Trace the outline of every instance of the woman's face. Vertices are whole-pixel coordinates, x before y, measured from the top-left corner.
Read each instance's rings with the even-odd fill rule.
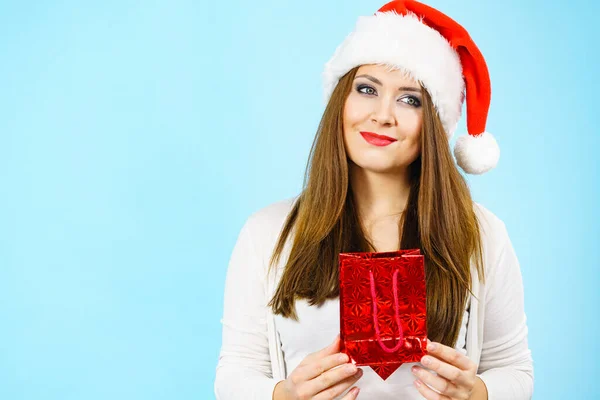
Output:
[[[343,128],[345,149],[350,160],[359,167],[376,172],[386,173],[403,172],[420,154],[420,139],[423,116],[422,107],[422,97],[420,85],[399,70],[391,71],[386,66],[370,65],[363,65],[358,70],[350,93],[346,101],[343,112]]]

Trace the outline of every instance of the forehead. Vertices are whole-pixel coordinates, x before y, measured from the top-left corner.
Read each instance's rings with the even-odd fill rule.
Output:
[[[387,83],[395,85],[399,84],[406,85],[418,86],[418,82],[411,77],[410,73],[405,70],[398,68],[398,67],[385,64],[366,64],[360,66],[357,71],[356,76],[362,75],[366,74],[376,78],[381,81],[384,85]]]

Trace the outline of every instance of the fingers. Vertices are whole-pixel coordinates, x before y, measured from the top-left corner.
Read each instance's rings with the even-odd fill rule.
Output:
[[[443,360],[461,370],[469,371],[475,368],[475,364],[465,355],[452,348],[436,342],[429,342],[427,348],[428,353],[439,359]]]
[[[464,372],[457,368],[432,356],[424,356],[420,362],[427,368],[434,371],[438,374],[454,383],[459,384],[466,384],[466,380]]]
[[[290,391],[295,393],[302,398],[307,398],[328,399],[335,398],[343,393],[362,376],[362,370],[359,370],[350,360],[349,356],[339,352],[340,348],[340,339],[338,335],[330,345],[314,353],[308,355],[292,372],[286,381],[290,387]],[[357,392],[347,393],[351,399],[356,397]]]
[[[308,384],[308,393],[319,393],[336,385],[342,381],[355,375],[358,371],[358,367],[350,362],[339,367],[331,369],[306,383]]]
[[[352,400],[356,399],[360,391],[361,390],[357,387],[353,387],[342,399],[343,400]]]
[[[458,385],[463,385],[468,387],[472,387],[476,372],[476,365],[465,355],[449,347],[436,343],[430,343],[428,346],[429,355],[425,356],[421,359],[421,363],[426,367],[434,371],[443,377]]]
[[[298,369],[297,374],[298,378],[302,381],[307,381],[311,379],[315,378],[331,369],[343,364],[348,363],[349,359],[348,355],[341,353],[336,353],[314,361],[310,363],[302,365]]]
[[[414,384],[419,392],[425,399],[430,400],[452,400],[448,396],[441,394],[437,393],[428,387],[427,386],[426,384],[419,380],[416,380]]]
[[[362,369],[358,369],[355,374],[324,390],[317,394],[312,400],[319,400],[332,399],[336,398],[359,380],[363,375]],[[355,387],[357,396],[359,389]],[[343,398],[346,399],[350,392]],[[354,397],[348,397],[351,398],[356,398]]]
[[[459,391],[456,385],[441,376],[437,376],[426,370],[418,367],[414,365],[411,370],[416,377],[422,382],[428,385],[436,390],[442,394],[446,395],[450,397],[457,397]]]

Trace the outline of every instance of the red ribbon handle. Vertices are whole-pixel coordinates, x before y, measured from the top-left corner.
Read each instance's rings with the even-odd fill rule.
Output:
[[[392,353],[398,350],[403,345],[404,339],[403,331],[400,319],[399,310],[399,304],[397,290],[397,278],[400,270],[396,270],[393,275],[393,289],[394,301],[395,319],[398,327],[399,337],[398,343],[392,348],[387,347],[385,343],[382,342],[377,316],[377,306],[375,284],[372,270],[370,272],[370,284],[373,308],[373,319],[377,340],[382,350],[388,353]]]

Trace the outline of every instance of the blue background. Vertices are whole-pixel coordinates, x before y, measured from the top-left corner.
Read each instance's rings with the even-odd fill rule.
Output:
[[[222,4],[193,1],[0,1],[0,399],[213,399],[213,383],[220,342],[223,287],[227,264],[235,239],[247,216],[265,205],[298,194],[312,139],[322,112],[321,68],[354,25],[357,16],[371,14],[384,3],[376,1],[232,1]],[[598,399],[598,315],[599,161],[597,44],[600,34],[597,2],[434,0],[428,2],[465,25],[487,58],[494,88],[488,128],[498,139],[503,154],[497,169],[481,177],[468,177],[474,197],[505,221],[521,262],[536,379],[535,399]]]

